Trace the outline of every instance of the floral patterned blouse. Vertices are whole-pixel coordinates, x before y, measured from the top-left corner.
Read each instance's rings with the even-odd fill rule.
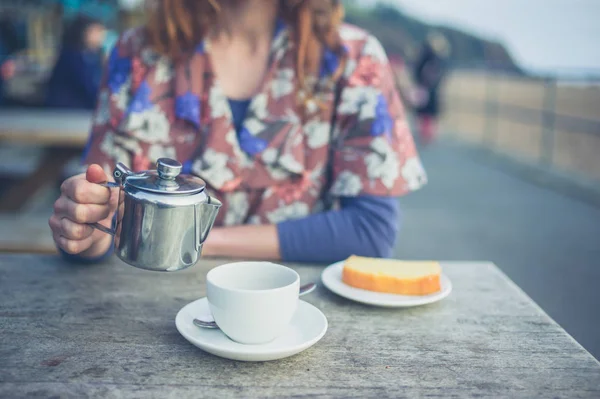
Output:
[[[158,157],[169,157],[182,161],[185,172],[200,176],[207,184],[208,191],[224,203],[215,225],[260,224],[276,224],[285,220],[296,219],[324,210],[330,198],[366,195],[399,196],[420,188],[427,180],[414,144],[400,99],[396,91],[392,72],[383,48],[373,36],[351,25],[342,25],[340,33],[348,58],[339,88],[339,102],[334,106],[336,87],[330,76],[339,66],[339,58],[325,49],[321,73],[313,101],[302,114],[296,103],[296,76],[293,44],[287,27],[280,23],[273,39],[268,72],[259,92],[252,100],[240,132],[235,131],[229,103],[213,73],[207,58],[211,49],[203,42],[184,60],[173,63],[166,57],[158,55],[147,45],[140,29],[129,30],[121,38],[111,54],[93,122],[92,132],[84,157],[84,164],[98,163],[111,172],[117,160],[136,170],[152,169]]]

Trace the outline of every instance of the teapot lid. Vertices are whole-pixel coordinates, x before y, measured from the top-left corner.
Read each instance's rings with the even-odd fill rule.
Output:
[[[126,180],[126,184],[140,189],[146,191],[164,194],[191,194],[203,191],[206,185],[204,181],[197,177],[190,175],[181,175],[182,165],[180,162],[169,158],[160,158],[157,162],[157,170],[153,171],[148,171],[138,174],[127,176]]]

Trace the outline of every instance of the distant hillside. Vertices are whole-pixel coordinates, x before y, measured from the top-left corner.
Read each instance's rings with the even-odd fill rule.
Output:
[[[352,0],[344,1],[346,9],[346,21],[364,28],[374,34],[382,43],[390,55],[402,57],[407,63],[411,63],[418,54],[418,50],[429,32],[435,30],[444,34],[453,48],[449,59],[453,66],[477,66],[502,69],[520,73],[520,70],[505,47],[500,43],[486,40],[459,30],[442,26],[433,26],[405,14],[401,10],[394,7],[380,4],[372,8],[366,8],[355,6]]]

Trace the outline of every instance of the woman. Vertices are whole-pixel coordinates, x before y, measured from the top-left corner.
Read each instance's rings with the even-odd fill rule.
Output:
[[[351,255],[390,256],[396,239],[399,214],[397,197],[420,187],[426,179],[412,139],[384,51],[376,39],[356,27],[341,26],[342,8],[337,0],[231,0],[227,1],[165,0],[156,2],[147,28],[126,32],[110,57],[107,77],[102,89],[90,141],[84,157],[88,173],[65,181],[50,222],[56,244],[66,252],[94,260],[110,251],[111,237],[87,227],[84,222],[111,223],[118,195],[92,183],[105,181],[116,160],[123,161],[139,171],[151,168],[158,157],[165,156],[180,159],[186,171],[204,179],[210,192],[224,203],[204,248],[204,255],[328,263]]]
[[[78,16],[71,22],[65,30],[61,50],[48,83],[46,105],[50,107],[74,109],[94,109],[98,95],[99,88],[102,76],[103,60],[102,46],[105,35],[105,27],[93,19],[83,16]]]

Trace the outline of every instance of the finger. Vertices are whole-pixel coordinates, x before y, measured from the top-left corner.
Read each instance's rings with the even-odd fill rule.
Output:
[[[52,231],[53,235],[59,236],[63,236],[68,239],[81,240],[86,238],[93,234],[94,230],[91,226],[84,224],[78,224],[73,222],[66,218],[60,218],[56,215],[52,215],[49,220],[49,225]]]
[[[94,228],[86,224],[75,223],[67,218],[63,218],[60,220],[61,228],[61,235],[68,239],[73,240],[82,240],[87,238],[93,234]]]
[[[108,218],[110,215],[110,208],[108,205],[88,204],[79,204],[62,195],[55,203],[54,208],[55,214],[60,217],[65,217],[76,223],[93,223],[101,221]]]
[[[111,193],[109,189],[98,184],[91,183],[83,178],[83,174],[69,179],[64,182],[61,187],[62,193],[75,202],[82,204],[105,204],[109,202]]]
[[[90,248],[93,242],[92,236],[86,238],[82,240],[71,240],[59,234],[55,234],[54,239],[57,244],[61,249],[67,253],[72,254],[78,254]]]
[[[86,172],[86,179],[88,182],[95,183],[103,183],[108,181],[108,176],[100,166],[96,164],[91,164],[88,168]]]
[[[61,222],[59,217],[54,214],[49,218],[48,222],[53,234],[56,233],[60,234],[61,227]]]
[[[59,220],[63,217],[66,216],[67,208],[66,202],[70,200],[70,199],[64,195],[61,195],[55,202],[53,206],[53,216],[56,216]]]
[[[113,189],[112,191],[111,189],[111,194],[109,202],[111,208],[111,212],[112,212],[116,211],[118,207],[121,202],[121,197],[125,197],[124,196],[123,190]]]

